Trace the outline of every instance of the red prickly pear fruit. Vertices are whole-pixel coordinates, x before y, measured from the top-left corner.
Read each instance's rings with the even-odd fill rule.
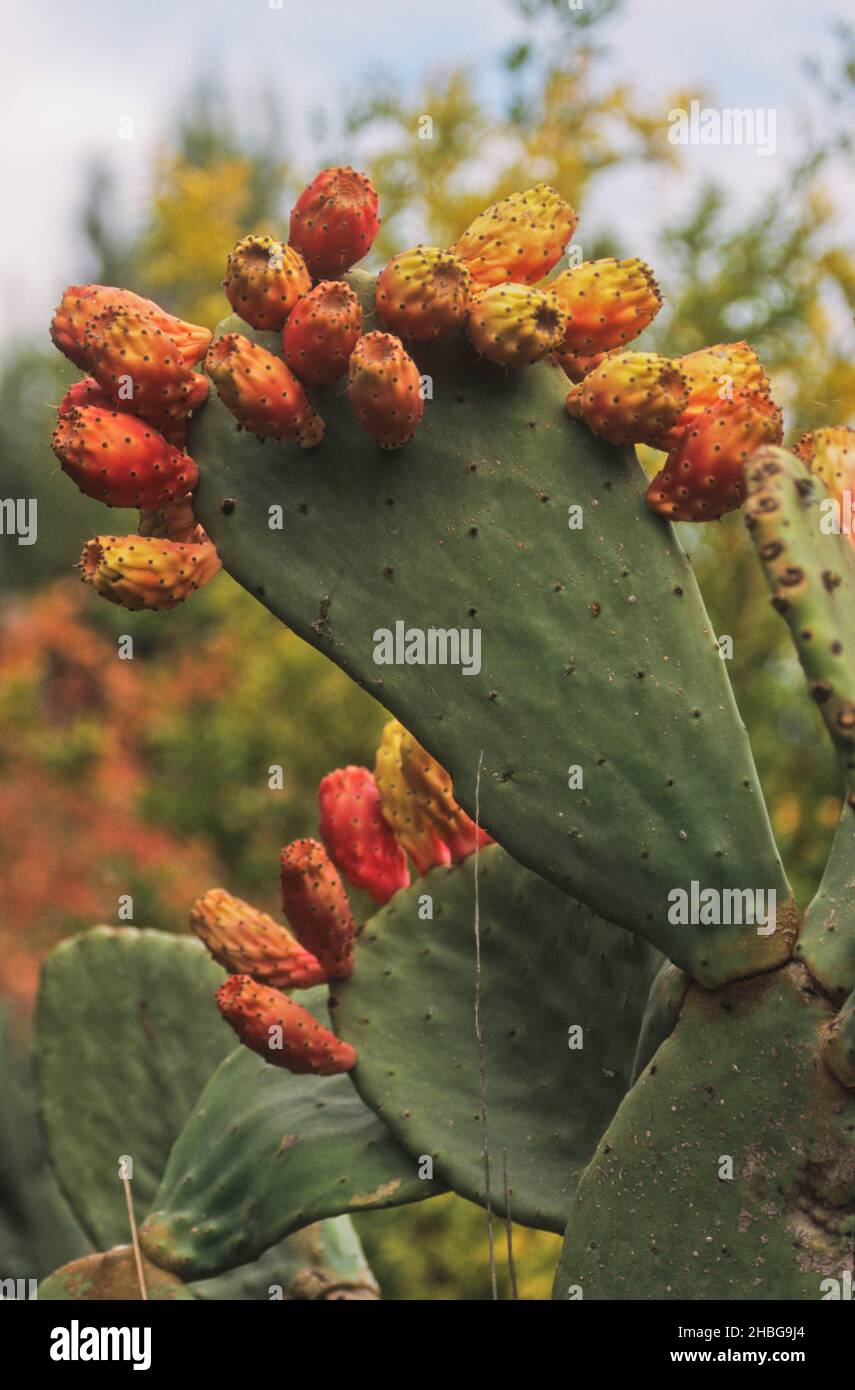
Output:
[[[255,981],[282,989],[307,988],[327,981],[328,977],[316,958],[301,945],[292,934],[267,914],[222,889],[210,889],[194,903],[189,916],[189,926],[202,941],[214,959],[230,973],[251,976]]]
[[[257,329],[279,330],[297,302],[311,288],[311,279],[303,258],[296,249],[269,236],[247,235],[238,242],[228,257],[223,286],[230,305],[242,319]]]
[[[115,411],[116,407],[114,402],[101,388],[93,377],[86,377],[74,383],[67,390],[58,407],[58,414],[60,418],[70,414],[73,409],[83,406],[95,406],[111,411]]]
[[[496,286],[479,294],[471,304],[467,324],[467,336],[481,355],[502,366],[524,366],[536,362],[559,347],[564,333],[564,316],[557,300],[551,292],[514,283]]]
[[[592,433],[615,444],[650,443],[675,424],[688,400],[688,388],[686,380],[676,363],[657,354],[628,351],[610,355],[578,385],[568,393],[566,404],[568,413],[585,421]]]
[[[672,427],[653,442],[657,448],[670,452],[678,445],[682,436],[708,406],[714,406],[720,401],[730,399],[735,391],[744,390],[759,392],[764,395],[770,395],[771,386],[768,376],[754,349],[746,341],[735,343],[721,344],[701,349],[677,359],[676,363],[686,379],[689,392],[687,404]]]
[[[561,353],[595,354],[624,346],[635,338],[654,318],[661,307],[662,299],[651,268],[639,258],[622,260],[607,258],[582,264],[564,271],[549,284],[549,288],[556,296],[566,317],[565,333],[560,349]]]
[[[410,882],[406,853],[396,840],[382,812],[379,789],[371,772],[365,767],[350,765],[327,774],[322,780],[319,789],[320,829],[322,838],[334,863],[352,886],[367,892],[379,903],[384,904],[400,889],[407,887]]]
[[[363,314],[361,305],[353,290],[344,281],[322,281],[295,305],[283,328],[283,354],[285,361],[297,377],[309,386],[323,388],[338,380],[347,372],[348,362],[362,331]]]
[[[319,444],[324,434],[324,422],[313,409],[302,385],[281,359],[242,335],[231,333],[214,340],[204,362],[220,398],[242,426],[258,437],[297,441],[305,449]]]
[[[191,544],[144,536],[131,535],[122,537],[99,535],[86,543],[79,564],[81,578],[107,600],[133,611],[145,609],[166,611],[175,607],[213,578],[222,566],[212,543]]]
[[[462,260],[448,251],[419,245],[394,257],[378,276],[375,297],[377,313],[385,326],[400,337],[419,343],[427,343],[460,327],[466,319],[470,294],[470,274]]]
[[[531,285],[542,279],[558,262],[575,230],[578,218],[572,207],[547,183],[539,183],[532,188],[513,194],[493,204],[479,215],[450,250],[464,262],[471,274],[473,294],[509,282]]]
[[[51,440],[51,446],[62,467],[84,494],[115,507],[153,507],[176,500],[194,489],[198,482],[198,469],[190,457],[172,447],[152,426],[132,415],[92,405],[72,409],[59,418]]]
[[[302,255],[314,280],[337,278],[367,254],[379,230],[380,220],[378,196],[370,180],[365,174],[348,167],[335,167],[322,170],[299,196],[290,214],[290,242]]]
[[[353,946],[356,935],[356,927],[345,890],[338,872],[322,844],[312,838],[294,841],[280,852],[283,910],[289,924],[302,944],[312,952],[333,979],[344,979],[353,969]]]
[[[239,974],[229,978],[216,992],[216,1001],[221,1013],[243,1044],[272,1064],[288,1070],[295,1074],[335,1075],[351,1070],[357,1059],[355,1049],[317,1021],[309,1011],[278,990],[255,982],[249,975]]]
[[[51,323],[50,332],[55,345],[81,369],[88,366],[84,346],[84,334],[88,323],[96,314],[109,307],[124,306],[146,315],[175,342],[186,364],[194,365],[203,358],[212,337],[209,329],[185,321],[167,312],[154,302],[123,288],[90,284],[69,286],[65,291]]]
[[[121,306],[106,308],[89,321],[84,334],[84,346],[90,371],[101,387],[116,403],[118,408],[146,419],[160,428],[178,415],[186,414],[195,376],[184,360],[174,340],[160,328],[152,318],[133,308]]]
[[[669,456],[663,468],[650,483],[646,496],[651,509],[673,520],[711,521],[741,506],[745,498],[744,465],[748,458],[763,445],[780,444],[783,432],[781,411],[769,397],[760,392],[740,391],[730,400],[724,400],[706,408],[682,437],[680,444]]]
[[[381,447],[389,449],[400,448],[412,438],[425,410],[418,368],[397,337],[379,332],[372,332],[359,339],[350,358],[348,394],[358,423]]]

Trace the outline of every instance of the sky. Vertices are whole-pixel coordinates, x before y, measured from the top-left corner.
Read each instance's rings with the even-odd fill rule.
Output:
[[[63,284],[80,278],[85,249],[77,226],[87,170],[95,157],[110,164],[118,176],[121,220],[131,226],[145,217],[152,156],[166,141],[187,87],[204,71],[219,74],[238,112],[248,111],[267,82],[277,91],[286,117],[291,152],[312,162],[311,112],[323,106],[335,121],[345,100],[370,74],[386,70],[414,88],[424,73],[469,63],[488,102],[502,101],[501,56],[527,30],[510,0],[251,0],[0,0],[5,50],[0,185],[13,193],[0,232],[0,346],[43,334]],[[577,239],[584,243],[584,228],[613,225],[639,255],[651,256],[658,227],[686,207],[701,179],[714,177],[730,188],[739,206],[752,205],[794,155],[815,101],[801,64],[805,55],[830,56],[834,22],[855,18],[850,0],[625,0],[623,9],[598,32],[608,49],[602,78],[625,80],[663,107],[663,125],[667,127],[664,93],[678,89],[704,92],[715,106],[775,112],[775,153],[763,157],[754,146],[691,146],[681,175],[635,168],[610,178],[600,193],[594,188]],[[841,171],[838,189],[844,216],[855,214],[855,180]]]

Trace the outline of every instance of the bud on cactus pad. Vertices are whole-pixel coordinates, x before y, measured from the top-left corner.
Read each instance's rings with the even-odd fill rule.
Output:
[[[303,1007],[278,990],[257,983],[247,975],[234,975],[219,988],[216,998],[219,1009],[242,1043],[267,1061],[297,1074],[334,1075],[349,1071],[356,1063],[356,1051],[324,1027]]]
[[[107,308],[123,306],[144,314],[174,341],[186,365],[194,365],[202,359],[212,338],[210,330],[188,322],[168,313],[154,302],[121,288],[97,285],[68,286],[56,311],[50,327],[51,336],[56,346],[79,367],[86,368],[87,362],[84,341],[86,327],[95,315]]]
[[[448,773],[408,731],[399,726],[398,745],[403,777],[415,800],[425,821],[431,825],[439,838],[448,848],[452,862],[458,863],[480,847],[493,843],[491,837],[470,818],[454,799],[452,781]]]
[[[440,838],[434,826],[427,817],[425,805],[415,793],[404,775],[402,745],[407,732],[397,720],[391,720],[384,726],[381,741],[376,754],[375,777],[381,800],[382,812],[397,840],[409,854],[419,876],[438,865],[451,864],[451,850]]]
[[[290,220],[290,243],[302,253],[313,279],[336,279],[367,254],[379,230],[380,220],[378,196],[370,180],[365,174],[348,167],[323,169],[302,192],[292,210]]]
[[[823,428],[806,434],[799,440],[794,451],[811,472],[822,480],[830,496],[842,503],[844,492],[855,493],[855,430],[848,427],[839,426]]]
[[[60,416],[52,437],[51,446],[63,469],[83,493],[113,507],[155,507],[182,497],[197,486],[198,469],[190,456],[175,449],[149,425],[134,416],[96,406],[82,406]]]
[[[430,342],[462,325],[467,313],[470,289],[470,275],[464,263],[452,253],[433,247],[417,246],[394,257],[378,276],[375,301],[378,314],[385,325],[395,334],[418,343]]]
[[[289,924],[305,947],[313,953],[332,979],[342,979],[351,973],[353,966],[353,945],[357,931],[347,896],[338,872],[322,844],[312,839],[302,839],[294,842],[282,850],[280,857],[283,909]]]
[[[258,437],[298,441],[303,448],[311,448],[320,442],[324,433],[324,423],[313,409],[301,384],[282,360],[241,334],[231,333],[214,340],[206,356],[205,366],[221,399],[242,426]]]
[[[704,348],[675,360],[687,381],[689,392],[687,404],[674,425],[655,442],[656,447],[668,451],[677,446],[683,434],[707,407],[729,399],[739,390],[757,391],[765,395],[770,395],[770,381],[754,350],[745,341]]]
[[[319,789],[320,829],[322,838],[334,863],[352,886],[368,892],[381,905],[410,883],[406,854],[395,838],[382,812],[379,789],[368,768],[350,765],[330,773],[322,779]]]
[[[197,900],[190,911],[189,922],[191,928],[203,942],[214,959],[231,973],[251,976],[255,981],[282,989],[307,988],[325,982],[328,977],[316,958],[299,943],[286,928],[278,924],[267,914],[222,889],[211,889]]]
[[[551,292],[514,283],[501,285],[484,291],[472,302],[467,322],[467,335],[480,354],[499,365],[508,366],[524,366],[537,361],[560,346],[564,332],[564,315],[557,299]]]
[[[310,289],[311,279],[303,258],[294,248],[269,236],[247,235],[238,242],[228,257],[223,286],[230,305],[242,319],[257,329],[276,330],[281,328],[297,301]]]
[[[630,351],[607,356],[600,365],[568,393],[566,405],[570,415],[584,420],[594,434],[615,444],[651,443],[674,424],[688,401],[688,387],[685,378],[676,363],[657,354]]]
[[[297,377],[307,385],[323,388],[340,379],[347,371],[349,359],[362,331],[363,309],[353,290],[343,281],[322,281],[295,305],[283,329],[283,355],[286,362]]]
[[[679,445],[650,484],[646,501],[653,510],[674,520],[710,521],[738,508],[745,499],[744,464],[757,449],[766,444],[779,444],[782,437],[782,414],[768,396],[758,392],[737,392],[732,401],[722,401],[706,408],[684,435]]]
[[[134,308],[120,306],[106,308],[89,321],[85,331],[84,346],[90,371],[104,391],[123,409],[158,425],[188,411],[191,389],[194,385],[194,374],[184,360],[175,342],[148,316]]]
[[[163,611],[172,609],[213,578],[221,566],[213,543],[189,544],[133,535],[123,537],[99,536],[89,541],[84,548],[79,565],[82,579],[108,600],[133,611],[144,609]]]
[[[199,544],[207,541],[208,537],[204,529],[196,520],[193,509],[192,500],[189,495],[154,509],[141,509],[138,532],[140,536],[163,538],[175,541]]]
[[[471,275],[473,294],[510,281],[531,285],[542,279],[558,262],[575,230],[577,217],[573,209],[547,183],[540,183],[530,189],[515,193],[493,204],[478,216],[451,249],[466,265]]]
[[[561,353],[595,354],[623,346],[634,339],[654,319],[663,302],[652,271],[645,262],[637,258],[622,260],[607,258],[583,264],[563,272],[550,283],[550,289],[557,297],[566,316],[565,334],[561,347]]]
[[[358,424],[384,448],[400,448],[412,438],[424,412],[424,403],[420,391],[420,378],[418,368],[397,337],[373,331],[359,339],[350,358],[348,393]]]

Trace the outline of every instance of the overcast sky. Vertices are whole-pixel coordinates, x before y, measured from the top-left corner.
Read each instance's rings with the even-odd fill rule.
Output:
[[[143,216],[152,152],[166,140],[182,95],[197,74],[214,70],[221,75],[238,109],[249,108],[260,87],[269,81],[280,95],[292,152],[312,156],[308,115],[323,104],[335,120],[344,88],[356,89],[364,75],[382,68],[415,85],[424,72],[469,62],[490,102],[501,100],[498,59],[526,31],[509,0],[280,0],[204,0],[1,0],[5,49],[0,184],[10,195],[0,234],[0,343],[43,332],[63,283],[79,278],[83,257],[77,225],[85,172],[95,156],[114,165],[120,180],[122,216],[130,222]],[[754,201],[794,154],[812,96],[801,62],[806,55],[830,56],[834,21],[855,18],[850,0],[627,0],[622,13],[598,32],[610,51],[603,77],[624,78],[657,101],[678,87],[708,92],[718,107],[775,109],[776,153],[765,158],[748,147],[692,148],[683,176],[635,170],[610,181],[583,211],[589,226],[614,223],[638,253],[651,255],[655,229],[685,206],[700,178],[712,176],[729,185],[742,205]],[[118,139],[123,117],[133,122],[133,140]],[[853,186],[841,186],[850,214],[855,212]]]

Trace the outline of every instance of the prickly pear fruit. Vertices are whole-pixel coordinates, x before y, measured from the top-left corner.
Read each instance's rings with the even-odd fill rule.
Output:
[[[83,581],[92,585],[101,596],[132,611],[147,609],[162,611],[172,609],[213,578],[222,566],[212,543],[190,544],[135,535],[120,537],[102,535],[94,538],[85,545],[79,565]]]
[[[558,262],[575,230],[578,216],[549,184],[539,183],[532,188],[513,194],[494,203],[478,216],[450,249],[467,267],[471,275],[473,295],[497,285],[513,282],[531,285],[542,279]]]
[[[90,371],[101,387],[116,403],[118,408],[139,416],[159,427],[187,412],[195,375],[185,362],[176,344],[150,317],[135,309],[123,305],[104,309],[88,322],[84,337],[84,347]]]
[[[753,348],[744,342],[717,345],[701,349],[677,359],[677,365],[687,380],[689,394],[686,406],[673,426],[654,441],[657,448],[668,451],[676,447],[686,429],[690,427],[706,407],[716,405],[718,401],[730,399],[735,391],[744,390],[757,391],[765,395],[770,395],[770,381]]]
[[[285,361],[297,377],[307,385],[323,388],[340,379],[347,371],[349,358],[362,332],[363,313],[361,305],[353,290],[343,281],[322,281],[299,300],[286,321],[283,331],[283,354]]]
[[[281,328],[296,303],[311,288],[311,279],[303,258],[295,248],[280,242],[268,235],[247,235],[238,242],[228,257],[223,288],[231,306],[242,319],[257,329],[276,330]]]
[[[189,922],[191,928],[201,939],[214,959],[231,973],[250,976],[258,982],[283,989],[306,988],[325,982],[329,977],[315,957],[301,945],[292,934],[267,914],[222,889],[211,889],[196,901],[190,911]]]
[[[549,288],[558,299],[566,318],[565,332],[560,348],[561,353],[594,354],[623,346],[634,339],[653,319],[660,310],[662,299],[651,268],[638,257],[624,260],[605,258],[565,270],[550,283]]]
[[[300,195],[291,212],[290,221],[290,242],[303,256],[313,279],[336,279],[367,254],[380,227],[379,200],[371,181],[365,174],[348,167],[335,167],[322,170]]]
[[[286,918],[302,944],[313,953],[332,979],[343,979],[353,970],[353,944],[357,932],[347,895],[338,872],[322,843],[312,839],[302,839],[294,842],[282,850],[280,857],[283,907]]]
[[[231,333],[218,338],[207,351],[205,366],[221,399],[242,426],[258,437],[298,441],[303,448],[312,448],[323,439],[324,423],[312,407],[301,384],[282,360],[242,335]]]
[[[627,351],[607,356],[601,364],[568,393],[566,402],[568,413],[585,421],[592,433],[615,444],[650,443],[674,424],[689,399],[686,379],[675,362],[653,353]]]
[[[152,426],[132,415],[91,405],[72,409],[59,418],[50,444],[63,469],[85,495],[116,507],[153,507],[176,500],[194,489],[198,482],[198,469],[190,457],[172,447]]]
[[[141,509],[138,532],[140,536],[168,539],[174,541],[197,544],[207,541],[207,534],[202,526],[197,523],[193,510],[192,499],[189,495],[154,509]]]
[[[378,316],[393,333],[418,343],[427,343],[461,326],[467,314],[470,291],[470,275],[464,264],[456,255],[438,248],[420,245],[395,256],[378,276],[375,299]]]
[[[216,1000],[221,1013],[243,1044],[271,1063],[297,1074],[333,1075],[349,1071],[356,1063],[356,1053],[352,1046],[342,1041],[321,1024],[303,1007],[278,990],[255,982],[250,976],[238,974],[229,978],[217,991]]]
[[[534,363],[560,346],[564,332],[564,315],[557,299],[551,292],[514,283],[496,286],[481,293],[472,301],[467,322],[467,335],[479,353],[495,363],[505,366],[522,366]]]
[[[90,284],[69,286],[65,291],[50,326],[51,336],[56,346],[79,367],[86,369],[87,361],[84,346],[84,334],[88,323],[96,314],[107,308],[123,306],[146,315],[175,342],[185,363],[191,366],[201,361],[213,336],[208,329],[185,321],[167,312],[154,302],[123,288]]]
[[[334,863],[351,885],[368,893],[379,903],[386,903],[398,890],[409,886],[410,878],[405,851],[397,842],[382,812],[379,789],[368,768],[350,765],[327,774],[321,781],[319,789],[320,828],[321,836]]]
[[[358,424],[384,448],[400,448],[412,438],[424,412],[418,368],[397,337],[379,332],[373,332],[359,338],[350,359],[348,393]]]
[[[437,865],[451,864],[451,850],[440,838],[434,826],[428,818],[423,802],[417,797],[404,774],[402,745],[407,732],[397,720],[391,720],[384,727],[380,744],[377,750],[374,775],[380,796],[382,812],[397,840],[412,858],[417,874],[422,875]]]
[[[109,411],[115,411],[116,407],[114,402],[100,387],[93,377],[86,377],[71,385],[62,398],[58,407],[58,414],[60,418],[69,414],[76,408],[83,406],[96,406]]]
[[[579,354],[559,351],[553,354],[553,359],[561,368],[570,380],[575,384],[582,382],[586,376],[600,366],[609,354],[604,352],[591,355]]]
[[[448,848],[452,862],[457,863],[480,847],[493,843],[491,837],[470,818],[454,799],[452,780],[446,771],[402,725],[391,735],[396,739],[399,750],[402,774],[424,818],[433,828],[439,838]]]
[[[849,492],[851,497],[855,495],[855,430],[842,426],[822,428],[804,435],[793,450],[811,472],[820,478],[831,496],[841,504],[844,500],[844,493]]]
[[[648,488],[647,501],[651,509],[674,520],[709,521],[741,506],[745,498],[744,463],[762,445],[780,443],[782,436],[781,412],[768,396],[760,392],[740,391],[730,400],[724,400],[706,408],[684,435]]]

